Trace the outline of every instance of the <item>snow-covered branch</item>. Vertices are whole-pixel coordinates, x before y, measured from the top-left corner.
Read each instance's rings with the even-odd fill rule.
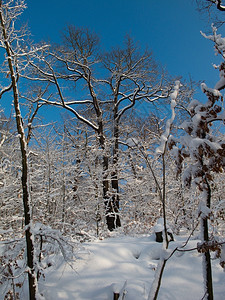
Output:
[[[177,102],[176,102],[180,86],[180,82],[178,81],[176,81],[173,93],[170,95],[171,101],[171,109],[172,115],[170,119],[166,121],[166,127],[165,131],[162,135],[161,138],[161,142],[160,146],[156,149],[156,153],[161,154],[163,154],[165,151],[166,145],[168,141],[169,135],[170,137],[171,127],[173,122],[175,118],[175,109]]]

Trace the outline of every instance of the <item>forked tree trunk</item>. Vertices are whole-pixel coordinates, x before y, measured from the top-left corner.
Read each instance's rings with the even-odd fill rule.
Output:
[[[103,153],[103,163],[102,161],[103,169],[103,196],[105,207],[106,216],[106,220],[107,226],[109,231],[113,231],[116,227],[120,226],[120,219],[118,213],[118,206],[117,206],[114,198],[109,196],[109,187],[110,189],[108,177],[109,165],[109,160],[105,153],[104,155]],[[99,143],[104,153],[105,147],[105,141],[103,131],[103,126],[102,122],[99,122],[99,130],[98,134],[99,138]]]
[[[16,119],[17,129],[20,141],[20,146],[22,162],[22,181],[23,203],[24,208],[25,228],[26,245],[27,255],[28,276],[29,288],[29,294],[30,300],[36,300],[36,284],[34,266],[34,247],[32,238],[31,227],[30,229],[31,221],[31,215],[29,198],[28,177],[28,172],[27,149],[27,144],[21,115],[19,101],[19,95],[17,81],[17,77],[16,68],[14,64],[13,58],[13,54],[10,43],[8,38],[7,29],[6,29],[2,12],[2,3],[0,0],[0,18],[2,34],[8,59],[8,64],[9,70],[12,86],[14,103],[14,107]]]

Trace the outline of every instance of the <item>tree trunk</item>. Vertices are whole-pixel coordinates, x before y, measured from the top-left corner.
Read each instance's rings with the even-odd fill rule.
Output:
[[[105,153],[104,153],[103,154],[103,163],[102,161],[103,167],[103,196],[106,212],[106,221],[109,231],[113,231],[117,226],[118,228],[118,223],[120,226],[120,220],[118,214],[118,208],[114,199],[109,194],[109,183],[108,176],[109,164],[109,160]],[[105,148],[105,141],[103,131],[103,126],[102,122],[99,122],[99,130],[98,135],[99,139],[99,143],[103,151],[104,152]]]
[[[161,193],[161,189],[159,190],[160,192],[160,198],[162,203],[163,211],[164,231],[164,244],[162,248],[164,250],[168,249],[169,244],[167,231],[166,224],[166,169],[165,158],[166,148],[165,148],[163,153],[162,154],[163,183],[162,190],[162,195]],[[153,284],[152,285],[149,295],[148,300],[156,300],[158,296],[158,295],[161,285],[163,273],[167,262],[167,259],[163,258],[161,258],[158,264]]]
[[[155,278],[153,283],[151,287],[150,294],[149,292],[148,300],[156,300],[158,297],[159,292],[161,284],[163,274],[166,264],[167,260],[163,259],[162,258],[158,264],[157,269],[155,274]]]
[[[203,274],[205,282],[205,288],[206,296],[208,300],[213,300],[213,292],[212,273],[211,262],[210,251],[208,250],[202,255],[204,255],[203,260]],[[209,241],[208,226],[208,221],[207,217],[201,219],[202,225],[204,243]],[[207,195],[206,204],[209,209],[211,205],[211,188],[207,180],[206,178],[206,189]]]
[[[204,255],[203,260],[203,272],[205,281],[205,285],[206,299],[209,300],[213,300],[213,292],[212,275],[211,262],[210,251],[208,250],[202,255]],[[204,241],[208,241],[208,223],[207,219],[203,219],[202,222],[203,229],[204,233]]]
[[[115,119],[114,132],[114,136],[115,142],[114,140],[113,157],[113,167],[114,171],[111,174],[111,186],[113,191],[112,200],[112,204],[114,212],[114,219],[115,217],[114,223],[116,227],[121,227],[121,223],[119,215],[119,201],[120,203],[119,194],[119,188],[118,169],[118,161],[119,141],[119,126]]]
[[[116,227],[121,226],[120,223],[120,221],[118,213],[118,207],[115,202],[114,195],[111,197],[110,198],[109,191],[109,180],[107,179],[108,163],[108,157],[104,157],[103,160],[103,195],[106,211],[106,221],[109,231],[113,231]]]
[[[17,131],[19,135],[20,142],[20,146],[22,162],[22,182],[23,202],[24,210],[25,226],[25,230],[27,257],[28,272],[29,292],[30,300],[36,300],[36,286],[34,266],[34,248],[31,229],[31,215],[29,198],[28,177],[28,172],[27,149],[27,144],[23,124],[22,118],[20,110],[19,99],[19,93],[17,83],[18,75],[16,72],[16,67],[14,66],[13,55],[5,26],[2,10],[0,12],[0,18],[2,34],[3,36],[8,59],[8,64],[12,86],[13,91],[14,105],[15,113],[16,117]],[[0,1],[0,8],[2,4]]]

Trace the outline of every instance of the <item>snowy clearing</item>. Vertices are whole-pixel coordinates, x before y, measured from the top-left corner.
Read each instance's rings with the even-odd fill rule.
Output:
[[[120,292],[125,290],[125,295],[123,299],[130,300],[138,299],[141,300],[147,299],[154,276],[160,254],[162,244],[154,242],[154,236],[145,236],[136,237],[122,236],[111,237],[104,240],[97,240],[92,242],[84,243],[82,249],[77,252],[76,259],[73,263],[72,268],[67,264],[63,264],[57,269],[49,268],[45,281],[40,282],[39,290],[46,300],[66,299],[87,300],[113,300],[113,292]],[[181,299],[186,300],[203,299],[202,255],[196,251],[186,252],[182,255],[175,254],[167,262],[158,299]],[[214,289],[215,300],[221,300],[225,299],[225,274],[219,264],[219,260],[212,260]],[[175,247],[182,244],[185,238],[175,236],[175,242],[170,243],[171,247]],[[188,248],[196,247],[197,240],[191,240],[188,244]]]

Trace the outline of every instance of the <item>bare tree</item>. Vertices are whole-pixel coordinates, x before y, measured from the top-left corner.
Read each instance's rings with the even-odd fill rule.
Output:
[[[104,81],[109,88],[112,95],[110,100],[110,104],[112,112],[112,124],[113,146],[112,152],[113,160],[113,171],[111,174],[111,184],[114,192],[112,196],[117,208],[119,206],[119,183],[118,172],[119,146],[120,131],[122,131],[121,119],[125,117],[127,111],[132,109],[136,103],[141,101],[152,102],[156,101],[160,99],[164,99],[168,97],[169,90],[168,86],[163,86],[163,74],[159,72],[158,67],[154,61],[152,53],[147,50],[143,53],[128,35],[125,40],[125,48],[115,48],[110,52],[103,55],[102,61],[105,68],[108,72],[108,78]]]
[[[117,166],[118,159],[119,139],[120,134],[119,130],[121,117],[139,101],[153,102],[159,99],[168,97],[168,92],[169,88],[164,88],[164,76],[158,72],[156,65],[153,60],[152,55],[149,51],[142,53],[129,37],[126,39],[124,48],[115,49],[110,52],[100,56],[100,51],[98,48],[98,37],[86,29],[77,28],[73,26],[69,26],[64,36],[64,45],[54,50],[43,53],[38,57],[30,57],[30,65],[33,71],[28,78],[34,80],[50,85],[49,90],[49,94],[39,98],[42,102],[61,107],[68,110],[75,115],[77,119],[89,126],[96,134],[102,154],[103,182],[103,197],[106,209],[106,219],[109,231],[121,225],[119,214],[119,190]],[[74,96],[74,89],[69,93],[65,91],[66,86],[72,88],[75,84],[78,93]],[[110,150],[109,143],[109,136],[113,137],[113,146]],[[114,170],[110,173],[110,166],[111,162]],[[86,111],[92,112],[88,116]]]
[[[28,136],[26,136],[20,104],[20,96],[18,83],[20,75],[20,66],[19,61],[24,59],[26,53],[24,49],[24,40],[27,35],[26,29],[22,28],[18,31],[15,27],[15,23],[18,18],[26,7],[24,0],[16,1],[13,0],[5,1],[0,0],[0,46],[5,52],[5,66],[7,66],[5,73],[4,84],[8,81],[8,85],[0,90],[0,98],[7,92],[12,91],[16,123],[20,144],[21,159],[22,179],[22,194],[24,211],[26,244],[27,264],[28,270],[29,292],[30,299],[36,299],[36,291],[37,293],[34,259],[34,248],[32,231],[31,220],[31,214],[30,195],[28,177],[28,160],[27,145],[30,138],[30,133],[31,127],[28,131]],[[31,53],[36,50],[30,49]],[[32,116],[30,120],[32,122],[33,118]]]

